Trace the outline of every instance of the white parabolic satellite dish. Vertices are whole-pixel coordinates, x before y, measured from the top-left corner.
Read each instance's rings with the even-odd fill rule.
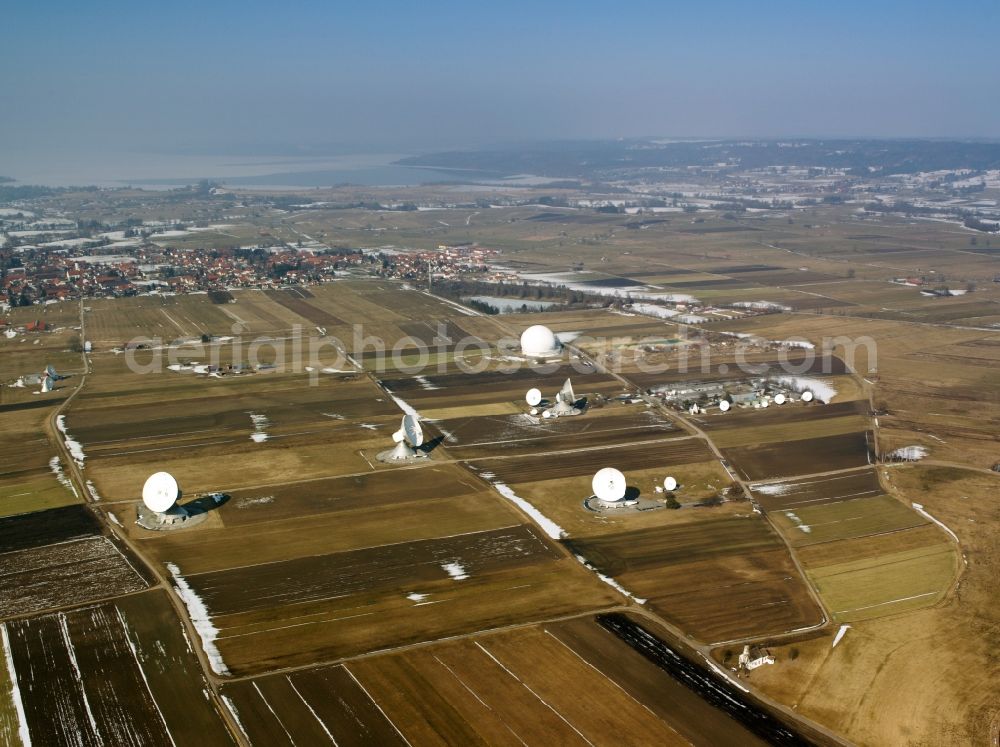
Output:
[[[731,408],[731,403],[727,400],[722,400],[719,404],[719,408],[721,412],[726,412]]]
[[[786,399],[785,395],[783,393],[779,393],[774,397],[774,401],[776,405],[781,405],[785,403]]]
[[[533,407],[539,405],[542,399],[541,391],[537,388],[531,388],[526,393],[525,397],[527,404]]]
[[[415,448],[423,445],[423,433],[417,416],[410,414],[406,414],[403,418],[401,431],[402,430],[408,443]]]
[[[678,485],[676,478],[669,476],[664,479],[664,489],[667,491],[675,491]]]
[[[147,478],[142,491],[142,498],[145,505],[149,510],[158,513],[165,513],[175,504],[179,495],[178,485],[174,477],[166,472],[158,472]]]
[[[608,467],[600,470],[593,476],[592,485],[595,496],[602,501],[611,503],[623,500],[625,496],[626,486],[625,478],[622,472],[617,469]]]
[[[802,393],[801,398],[803,402],[808,402],[812,401],[813,397],[813,392],[807,390]]]

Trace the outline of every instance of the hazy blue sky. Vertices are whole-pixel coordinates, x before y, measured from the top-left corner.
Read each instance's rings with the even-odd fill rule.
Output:
[[[661,135],[872,135],[1000,137],[1000,0],[939,2],[881,1],[548,3],[342,2],[115,2],[55,0],[43,3],[7,3],[2,13],[4,32],[0,52],[0,155],[9,148],[150,147],[339,143],[400,149],[456,146],[530,138]]]

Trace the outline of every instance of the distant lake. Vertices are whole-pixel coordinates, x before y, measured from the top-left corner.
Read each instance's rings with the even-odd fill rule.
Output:
[[[433,183],[495,179],[498,175],[484,172],[399,166],[393,164],[408,153],[358,154],[325,157],[172,155],[157,153],[101,153],[13,152],[6,155],[0,165],[0,174],[16,178],[15,185],[82,186],[120,187],[130,185],[146,188],[173,188],[207,179],[236,187],[280,189],[327,187],[340,184],[356,184],[366,186],[405,186]]]

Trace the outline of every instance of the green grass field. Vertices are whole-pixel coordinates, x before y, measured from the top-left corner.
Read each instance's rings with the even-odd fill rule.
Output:
[[[827,605],[838,620],[846,622],[883,616],[930,605],[939,600],[953,579],[955,571],[955,554],[951,546],[943,541],[936,545],[813,569],[809,574]]]

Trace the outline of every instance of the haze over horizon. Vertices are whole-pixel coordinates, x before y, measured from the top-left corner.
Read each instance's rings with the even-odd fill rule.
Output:
[[[392,2],[373,8],[294,2],[280,8],[222,2],[203,5],[186,0],[153,8],[117,1],[90,6],[60,1],[44,5],[18,4],[5,10],[8,32],[0,53],[5,109],[0,125],[0,174],[7,154],[121,151],[268,153],[326,150],[410,152],[525,140],[603,138],[655,135],[718,137],[1000,137],[1000,67],[991,36],[1000,23],[1000,3],[969,0],[954,3],[848,2],[821,7],[783,1],[754,6],[725,1],[706,7],[672,3],[556,3],[541,7],[518,1],[483,8],[441,1],[431,6]]]

